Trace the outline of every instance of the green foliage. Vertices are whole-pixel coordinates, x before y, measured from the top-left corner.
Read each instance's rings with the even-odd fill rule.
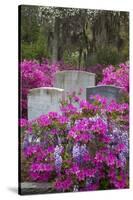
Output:
[[[49,54],[47,50],[47,42],[45,36],[44,38],[42,31],[38,36],[38,38],[36,42],[30,44],[26,42],[27,43],[22,43],[21,53],[22,59],[36,59],[40,60],[44,57],[45,57],[49,58]]]
[[[109,181],[106,179],[102,179],[100,183],[100,189],[108,189],[109,187]]]
[[[21,18],[20,16],[21,24],[21,42],[25,42],[32,43],[30,42],[34,43],[37,40],[39,32],[39,25],[38,16],[39,8],[36,6],[32,6],[22,5],[21,8]]]
[[[31,45],[27,43],[23,43],[21,47],[21,57],[22,61],[24,59],[35,59],[36,58],[35,45],[36,44],[31,44]]]
[[[117,64],[129,60],[129,19],[128,12],[123,12],[90,10],[82,9],[50,7],[35,6],[23,5],[21,8],[21,59],[37,59],[41,61],[43,57],[48,58],[52,60],[59,61],[63,59],[64,63],[79,67],[84,66],[84,67],[94,65],[98,63],[103,64]]]
[[[98,63],[107,65],[110,64],[114,64],[112,65],[118,64],[120,60],[120,56],[118,51],[117,48],[110,46],[111,47],[107,46],[104,46],[106,47],[99,48],[97,54],[97,59]]]
[[[79,52],[78,51],[72,52],[71,53],[67,51],[65,51],[64,54],[64,63],[69,64],[71,63],[72,65],[77,66],[78,66],[78,62]]]

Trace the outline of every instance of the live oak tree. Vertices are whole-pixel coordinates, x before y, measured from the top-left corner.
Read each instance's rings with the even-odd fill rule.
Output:
[[[50,59],[52,63],[63,60],[66,63],[76,65],[78,69],[89,66],[89,65],[98,63],[105,64],[116,64],[120,62],[128,60],[129,55],[128,51],[129,41],[129,25],[128,12],[113,11],[95,10],[72,8],[45,7],[41,6],[32,6],[22,5],[20,14],[21,18],[21,45],[22,59],[26,58],[31,59],[37,58],[41,63],[42,57]]]

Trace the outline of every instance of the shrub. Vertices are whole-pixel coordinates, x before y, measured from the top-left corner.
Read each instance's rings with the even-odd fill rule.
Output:
[[[99,49],[97,53],[97,61],[98,63],[107,65],[112,64],[114,65],[119,63],[120,61],[120,56],[118,51],[117,48],[116,48],[109,46],[108,47],[104,47],[100,48]]]
[[[103,70],[103,78],[101,82],[99,82],[99,85],[112,85],[122,87],[124,91],[129,92],[129,65],[127,64],[121,63],[123,64],[119,64],[119,66],[115,67],[111,65],[110,65],[106,68]]]
[[[50,63],[46,60],[45,60],[40,64],[38,61],[34,60],[25,60],[20,63],[20,79],[21,85],[20,98],[21,103],[20,106],[22,110],[21,111],[21,117],[26,117],[27,115],[27,96],[29,89],[46,86],[49,87],[53,85],[54,77],[54,75],[58,67],[57,68],[57,65],[48,64]]]
[[[23,119],[20,123],[23,129],[22,152],[26,160],[30,163],[28,171],[30,179],[31,181],[48,182],[52,184],[52,190],[57,192],[70,191],[83,191],[103,189],[122,188],[128,188],[128,103],[116,103],[114,100],[107,104],[107,99],[97,95],[92,97],[93,101],[91,103],[85,100],[82,101],[74,96],[69,97],[68,99],[61,102],[61,113],[51,112],[46,115],[43,115],[32,121],[26,121]],[[74,105],[77,101],[77,106]]]

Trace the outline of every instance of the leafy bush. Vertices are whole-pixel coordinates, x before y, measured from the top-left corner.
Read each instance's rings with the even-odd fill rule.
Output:
[[[39,62],[35,60],[25,60],[20,63],[20,72],[21,90],[21,94],[20,95],[21,99],[21,104],[20,106],[22,110],[21,111],[21,117],[26,117],[27,115],[27,96],[29,89],[46,86],[48,87],[52,86],[54,79],[54,75],[57,69],[57,65],[52,65],[46,60],[39,64]]]
[[[61,101],[61,113],[51,112],[46,115],[43,115],[32,121],[21,120],[20,124],[23,131],[22,150],[23,155],[29,164],[28,172],[29,176],[29,180],[43,182],[47,182],[51,183],[52,190],[57,192],[70,191],[83,191],[103,189],[122,188],[128,188],[128,103],[116,103],[115,101],[107,102],[107,99],[97,95],[92,97],[92,101],[91,103],[85,100],[81,100],[74,95],[65,100]],[[74,106],[76,102],[78,106]]]
[[[99,85],[112,85],[122,87],[124,91],[129,92],[129,65],[127,64],[121,63],[123,64],[120,64],[116,69],[114,66],[110,65],[106,68],[103,71],[103,78],[101,82],[99,82]]]
[[[97,62],[101,64],[109,65],[110,64],[114,64],[114,65],[119,63],[120,61],[120,56],[118,51],[117,48],[111,47],[107,46],[109,47],[105,47],[99,48],[99,49],[97,53]]]
[[[26,117],[27,115],[27,96],[29,89],[46,86],[48,87],[53,85],[55,74],[57,70],[69,70],[76,69],[76,67],[71,65],[65,64],[61,61],[55,64],[50,64],[49,60],[43,59],[41,64],[36,60],[25,60],[20,63],[20,69],[21,87],[22,85],[21,92],[21,96],[20,94],[21,100],[21,104],[20,106],[22,110],[21,111],[21,117]],[[128,91],[129,85],[129,80],[128,82],[129,76],[129,66],[123,63],[116,67],[110,65],[110,66],[106,67],[106,65],[102,65],[98,64],[94,66],[86,67],[85,71],[91,72],[96,74],[96,82],[99,84],[105,85],[106,84],[119,86],[124,88],[125,91]],[[103,75],[103,80],[102,78]]]

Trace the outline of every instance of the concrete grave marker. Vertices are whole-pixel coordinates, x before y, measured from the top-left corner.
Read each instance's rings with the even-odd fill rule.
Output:
[[[123,88],[109,85],[99,85],[94,87],[89,87],[86,89],[87,95],[87,100],[89,100],[91,95],[95,95],[98,94],[104,97],[108,98],[109,101],[114,100],[118,102],[119,102],[122,96],[122,92],[121,89]]]
[[[67,96],[67,92],[72,93],[74,90],[76,93],[76,94],[81,90],[79,89],[83,89],[81,96],[82,99],[86,99],[86,88],[90,86],[94,86],[95,84],[95,75],[96,74],[83,71],[71,70],[63,70],[65,71],[60,71],[56,73],[55,78],[55,82],[54,86],[60,88],[64,89],[65,94],[65,98]]]
[[[58,112],[59,110],[59,102],[62,98],[64,93],[64,90],[59,88],[49,87],[41,87],[39,88],[35,88],[30,90],[28,96],[28,118],[29,120],[34,119],[38,117],[43,114],[47,114],[49,112]]]

